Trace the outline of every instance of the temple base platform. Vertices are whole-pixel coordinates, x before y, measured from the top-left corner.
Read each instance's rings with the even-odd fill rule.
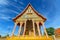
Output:
[[[53,40],[53,38],[52,37],[48,37],[48,38],[45,36],[39,37],[41,36],[34,36],[36,37],[30,36],[24,36],[16,37],[18,36],[14,36],[12,37],[7,37],[6,40]]]

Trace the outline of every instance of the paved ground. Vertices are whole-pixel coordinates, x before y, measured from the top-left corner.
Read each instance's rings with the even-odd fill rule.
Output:
[[[6,38],[0,38],[0,40],[6,40]]]

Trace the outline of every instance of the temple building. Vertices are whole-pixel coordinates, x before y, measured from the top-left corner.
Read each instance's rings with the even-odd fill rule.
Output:
[[[46,17],[45,19],[42,15],[39,15],[41,14],[37,12],[31,5],[32,4],[28,4],[26,8],[17,16],[12,20],[16,23],[15,24],[11,35],[13,36],[16,29],[17,24],[19,26],[18,35],[16,36],[23,36],[27,35],[32,36],[42,36],[41,32],[41,28],[40,30],[41,26],[42,26],[44,30],[45,35],[48,37],[48,35],[46,31],[46,29],[44,23],[46,21]],[[22,30],[22,26],[23,28],[23,33]],[[22,35],[20,34],[22,31]]]
[[[60,38],[60,28],[57,28],[55,31],[55,37]]]

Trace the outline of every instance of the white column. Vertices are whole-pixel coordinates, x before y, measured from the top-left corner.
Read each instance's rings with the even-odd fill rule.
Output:
[[[39,35],[40,37],[41,35],[41,34],[39,26],[39,22],[36,22],[38,31]]]
[[[48,38],[48,35],[45,27],[43,22],[41,22],[43,26],[44,30],[45,33]]]
[[[23,37],[25,35],[26,27],[26,23],[27,19],[24,24],[24,28]]]
[[[31,31],[29,31],[29,36],[31,36]]]
[[[13,36],[17,25],[17,22],[16,22],[13,29],[11,36]]]
[[[32,20],[33,24],[33,28],[34,36],[36,36],[35,33],[35,27],[34,20]]]
[[[18,36],[20,36],[21,30],[21,29],[23,22],[20,22],[20,26],[18,32]]]

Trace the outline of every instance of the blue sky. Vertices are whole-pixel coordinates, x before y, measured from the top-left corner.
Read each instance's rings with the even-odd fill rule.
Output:
[[[36,11],[37,11],[47,19],[45,23],[46,28],[53,27],[56,29],[56,28],[60,28],[60,0],[0,0],[0,35],[5,36],[3,35],[11,34],[12,30],[14,26],[14,21],[13,23],[12,19],[22,12],[24,9],[28,4],[28,3],[32,3],[31,4],[34,8]],[[18,31],[18,27],[17,26],[15,34],[19,33],[16,31]]]

